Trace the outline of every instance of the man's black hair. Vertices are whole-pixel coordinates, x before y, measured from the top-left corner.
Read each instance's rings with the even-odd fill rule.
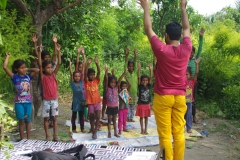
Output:
[[[182,26],[177,22],[171,22],[167,24],[166,27],[166,32],[168,35],[171,41],[172,40],[179,40],[181,37],[182,30]]]

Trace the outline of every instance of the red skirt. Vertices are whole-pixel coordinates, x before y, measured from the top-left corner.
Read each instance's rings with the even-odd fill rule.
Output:
[[[135,116],[138,116],[142,118],[147,117],[151,117],[150,104],[138,104]]]

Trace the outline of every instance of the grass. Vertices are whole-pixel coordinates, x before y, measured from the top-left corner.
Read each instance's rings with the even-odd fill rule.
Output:
[[[240,128],[240,121],[236,120],[231,120],[228,122],[237,128]]]
[[[213,133],[220,132],[224,131],[229,129],[229,126],[225,123],[221,123],[223,124],[220,124],[213,128],[208,128],[209,131]]]

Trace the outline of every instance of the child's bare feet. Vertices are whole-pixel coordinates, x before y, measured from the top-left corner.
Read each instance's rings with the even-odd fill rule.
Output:
[[[114,136],[119,138],[120,136],[116,133],[115,132]]]
[[[88,133],[92,133],[92,132],[91,128]]]
[[[150,134],[146,131],[143,133],[146,135]]]
[[[77,133],[77,131],[76,130],[72,130],[72,133]]]
[[[118,134],[121,135],[121,131],[119,131]]]
[[[130,132],[126,129],[122,130],[125,132]]]
[[[49,141],[50,140],[50,136],[48,134],[46,137],[46,141]]]
[[[187,130],[187,133],[192,133],[192,132],[191,128],[190,130]]]
[[[108,133],[108,138],[111,138],[111,133]]]
[[[80,131],[83,133],[87,133],[86,132],[84,129]]]
[[[144,134],[145,133],[144,130],[141,130],[141,134]]]
[[[53,142],[60,142],[60,141],[57,136],[54,136],[53,138]]]
[[[90,122],[89,121],[86,117],[85,120],[86,122]]]
[[[93,139],[97,139],[97,134],[95,133],[97,132],[93,133],[92,137]]]
[[[100,122],[98,126],[98,131],[101,131],[101,128],[102,124]]]

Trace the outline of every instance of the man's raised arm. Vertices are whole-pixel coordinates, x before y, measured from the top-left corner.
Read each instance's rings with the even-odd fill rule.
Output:
[[[187,13],[186,14],[186,9],[187,1],[185,0],[180,0],[180,6],[182,17],[182,21],[183,33],[183,37],[190,37],[190,26]]]
[[[146,33],[149,40],[150,42],[151,40],[151,38],[156,35],[154,31],[152,29],[152,24],[149,10],[150,6],[150,2],[152,1],[149,0],[139,0],[138,2],[142,7],[144,11],[144,28]]]

